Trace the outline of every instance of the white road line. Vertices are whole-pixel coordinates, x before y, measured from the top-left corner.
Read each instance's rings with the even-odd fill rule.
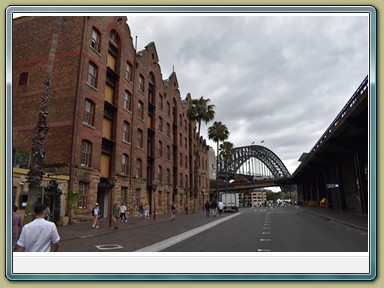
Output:
[[[267,242],[272,240],[270,239],[261,239],[259,240],[265,242],[266,241]]]
[[[272,250],[268,249],[259,249],[256,251],[261,252],[269,252]]]
[[[97,248],[100,250],[108,250],[121,249],[124,247],[118,244],[105,244],[103,245],[96,245],[96,249]]]
[[[241,214],[242,213],[238,212],[233,215],[215,221],[199,227],[181,234],[167,239],[163,241],[157,243],[143,248],[135,251],[133,252],[158,252],[163,250],[169,247],[187,239],[198,234],[215,226],[223,222],[228,220]]]

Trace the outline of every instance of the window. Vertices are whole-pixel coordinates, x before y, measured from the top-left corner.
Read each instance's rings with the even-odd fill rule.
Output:
[[[143,102],[139,101],[138,102],[138,109],[137,107],[138,116],[140,119],[144,119],[144,106]]]
[[[92,33],[91,46],[95,51],[100,52],[100,43],[101,35],[99,31],[94,27],[93,26]]]
[[[141,75],[139,75],[139,90],[144,93],[144,77]]]
[[[185,148],[187,148],[187,142],[188,144],[187,138],[186,136],[184,140],[185,141],[184,145],[185,143]]]
[[[166,150],[166,154],[167,160],[170,160],[171,158],[170,146],[168,145],[167,144]]]
[[[189,167],[188,166],[188,158],[189,157],[185,156],[185,161],[184,165],[185,163],[185,168]]]
[[[183,186],[183,175],[184,174],[180,173],[180,179],[179,177],[180,181],[179,179],[180,183],[180,186]]]
[[[94,126],[94,120],[95,114],[94,116],[95,109],[95,105],[91,100],[87,99],[86,98],[85,103],[84,114],[83,123],[88,124],[86,125]]]
[[[163,143],[160,141],[159,140],[158,147],[158,155],[161,157],[163,157]]]
[[[141,159],[137,159],[136,166],[136,175],[138,178],[142,178],[142,161]]]
[[[179,137],[180,141],[179,139],[180,144],[180,147],[182,147],[182,135],[180,132]]]
[[[185,130],[188,130],[187,127],[188,129],[187,124],[187,120],[184,120],[185,128]]]
[[[129,173],[129,156],[126,154],[122,154],[122,164],[121,168],[122,166],[121,173],[124,175],[128,175]]]
[[[158,181],[161,182],[162,182],[163,174],[163,170],[162,166],[158,166]]]
[[[167,137],[170,137],[171,135],[171,130],[170,125],[171,124],[167,123],[167,127],[166,130],[167,128],[166,133]]]
[[[163,100],[164,102],[163,97],[160,93],[159,95],[159,106],[162,111],[163,109],[163,104],[164,106]]]
[[[79,189],[78,194],[81,195],[80,199],[78,201],[78,208],[83,209],[88,208],[86,207],[87,201],[87,196],[88,188],[89,184],[84,182],[79,182]]]
[[[183,165],[183,160],[182,153],[180,153],[180,158],[179,163],[180,161],[180,167],[184,166]]]
[[[140,200],[141,190],[140,188],[136,188],[135,195],[135,203],[136,207],[139,207],[141,201]]]
[[[132,96],[130,92],[129,91],[125,91],[124,100],[124,109],[129,110],[127,111],[132,111]]]
[[[153,73],[151,72],[149,75],[148,92],[148,99],[149,103],[154,104],[155,104],[155,97],[156,93],[155,86],[155,78]]]
[[[163,133],[163,121],[162,117],[159,117],[159,125],[158,123],[159,128],[158,126],[159,132]]]
[[[88,67],[88,72],[87,83],[93,87],[97,87],[98,68],[93,62],[89,62]]]
[[[126,203],[127,202],[126,198],[127,199],[128,188],[126,187],[121,187],[121,192],[120,196],[121,194],[122,203]]]
[[[124,121],[123,126],[123,141],[126,142],[130,142],[131,138],[130,140],[130,124],[126,121]]]
[[[171,114],[171,107],[169,102],[167,102],[167,115],[170,116]]]
[[[125,77],[125,79],[131,82],[132,82],[133,78],[133,73],[132,73],[133,71],[132,66],[128,61],[126,64]]]
[[[167,169],[166,174],[166,183],[171,184],[170,181],[171,183],[170,169]]]
[[[143,148],[143,131],[140,129],[138,129],[137,132],[137,147],[142,148]]]
[[[28,79],[28,72],[23,72],[21,73],[20,73],[18,85],[21,86],[27,85]]]
[[[86,166],[90,166],[91,164],[91,157],[92,143],[86,140],[84,140],[82,141],[81,158],[81,165]]]

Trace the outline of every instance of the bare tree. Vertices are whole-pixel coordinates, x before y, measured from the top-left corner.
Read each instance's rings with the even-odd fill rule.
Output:
[[[28,200],[26,210],[26,217],[24,217],[24,223],[29,223],[32,219],[32,214],[33,208],[37,201],[39,191],[43,177],[45,153],[45,143],[48,137],[48,133],[49,127],[47,119],[48,115],[48,106],[51,93],[51,82],[57,45],[59,35],[61,30],[62,22],[62,17],[60,16],[55,18],[56,19],[52,37],[48,60],[46,73],[43,82],[42,100],[39,112],[37,124],[34,129],[35,136],[32,142],[32,151],[30,169],[27,176],[29,184]]]

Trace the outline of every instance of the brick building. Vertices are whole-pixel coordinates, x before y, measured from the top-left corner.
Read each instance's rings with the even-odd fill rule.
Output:
[[[97,201],[101,205],[104,217],[108,217],[113,203],[126,202],[130,215],[135,215],[139,203],[148,203],[158,213],[167,213],[172,202],[181,210],[186,202],[192,208],[195,154],[194,149],[199,148],[200,154],[198,200],[202,202],[203,192],[209,195],[208,148],[204,139],[197,139],[196,123],[188,121],[187,113],[191,100],[191,95],[181,98],[176,73],[172,73],[167,79],[163,79],[155,44],[150,42],[143,51],[136,51],[126,17],[109,16],[105,17],[78,17],[68,16],[62,18],[62,29],[59,36],[54,66],[48,117],[49,127],[49,137],[46,143],[45,172],[54,175],[68,175],[68,188],[85,196],[75,211],[74,219],[87,215]],[[30,151],[42,93],[43,81],[47,63],[55,17],[21,17],[13,20],[13,145],[14,157]],[[28,190],[23,189],[14,196],[20,199]]]

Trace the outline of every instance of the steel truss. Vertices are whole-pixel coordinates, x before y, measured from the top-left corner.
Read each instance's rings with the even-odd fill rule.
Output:
[[[232,157],[228,159],[223,159],[219,154],[218,159],[218,176],[223,175],[222,176],[230,174],[233,175],[238,174],[237,172],[242,165],[252,158],[256,158],[266,165],[266,166],[270,171],[275,179],[286,178],[290,178],[291,176],[288,170],[281,160],[277,155],[267,148],[263,146],[257,145],[249,145],[251,146],[238,147],[234,148],[234,152]]]

